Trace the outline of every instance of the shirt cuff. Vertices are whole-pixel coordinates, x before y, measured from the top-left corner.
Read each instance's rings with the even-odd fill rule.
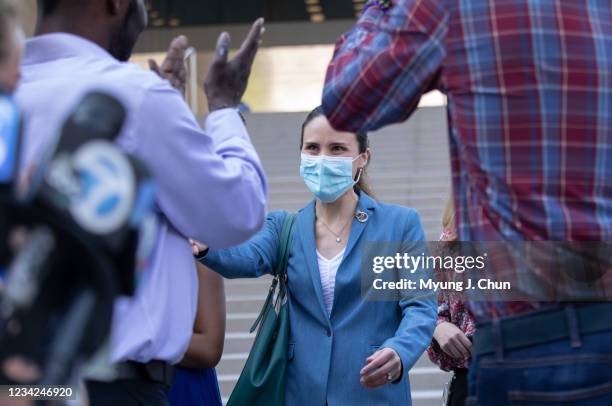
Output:
[[[214,111],[208,114],[205,124],[205,130],[208,135],[212,137],[215,144],[218,145],[238,135],[239,137],[250,141],[243,117],[237,108],[232,108],[228,107]]]
[[[206,257],[209,252],[209,248],[208,247],[204,250],[199,252],[198,254],[194,255],[195,259],[200,262]]]
[[[402,381],[404,369],[403,364],[403,362],[399,361],[401,362],[400,369],[400,373],[397,379],[391,382],[393,384],[397,384]],[[400,359],[401,361],[401,358]]]
[[[400,359],[400,367],[401,367],[399,376],[394,380],[390,382],[393,384],[397,384],[398,383],[402,380],[404,371],[404,361],[400,352],[392,343],[381,346],[380,348],[388,348],[394,350]]]

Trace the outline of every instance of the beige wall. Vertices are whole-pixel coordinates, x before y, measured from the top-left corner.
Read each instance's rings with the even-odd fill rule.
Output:
[[[248,88],[243,101],[249,105],[254,112],[296,112],[309,111],[321,103],[321,97],[327,67],[333,53],[333,45],[305,45],[301,46],[283,46],[265,47],[260,50],[254,64]],[[203,114],[207,112],[206,106],[207,102],[204,94],[200,88],[213,55],[211,51],[197,52],[197,66],[194,72],[190,72],[190,84],[187,89],[194,89],[188,96],[192,109],[199,114]],[[431,92],[422,98],[420,106],[440,106],[445,104],[445,98],[440,92]],[[135,54],[132,60],[146,69],[147,59],[152,58],[157,60],[161,63],[165,53],[145,53]]]

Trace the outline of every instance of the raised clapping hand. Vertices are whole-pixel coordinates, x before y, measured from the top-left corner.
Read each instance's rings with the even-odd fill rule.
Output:
[[[185,62],[185,54],[188,47],[188,38],[182,35],[173,39],[168,49],[166,57],[160,67],[155,60],[150,59],[148,61],[150,69],[164,79],[168,80],[175,89],[177,89],[185,98],[187,70]]]
[[[363,386],[367,388],[376,388],[397,380],[402,372],[402,363],[400,358],[396,351],[390,348],[382,348],[366,359],[366,365],[360,370],[360,381]]]
[[[466,359],[471,356],[472,348],[472,343],[462,331],[458,327],[451,323],[447,322],[441,322],[436,328],[434,332],[434,338],[442,350],[443,351],[450,356],[457,359]]]
[[[213,111],[227,107],[234,107],[239,104],[246,90],[253,62],[262,41],[262,36],[265,30],[264,21],[261,17],[253,25],[241,47],[232,60],[228,60],[229,51],[231,40],[228,32],[223,32],[219,37],[215,54],[204,82],[204,89],[208,99],[209,111]]]

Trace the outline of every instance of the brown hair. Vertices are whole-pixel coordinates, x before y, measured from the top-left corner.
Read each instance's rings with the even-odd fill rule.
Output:
[[[0,0],[0,63],[6,58],[10,51],[8,42],[11,35],[11,31],[15,26],[15,20],[17,16],[16,9],[12,0]]]
[[[363,168],[358,182],[355,186],[355,191],[361,190],[371,197],[375,198],[373,192],[367,181],[367,174],[366,169],[369,164],[369,159],[365,167]],[[324,115],[322,106],[318,106],[309,113],[302,125],[300,143],[300,150],[302,149],[305,129],[308,124],[315,119]],[[359,153],[362,154],[368,150],[369,146],[369,140],[367,132],[354,133],[358,144]]]

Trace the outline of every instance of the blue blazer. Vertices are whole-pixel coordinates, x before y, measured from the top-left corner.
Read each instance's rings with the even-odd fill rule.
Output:
[[[324,305],[316,252],[315,231],[315,201],[299,211],[288,260],[290,336],[286,377],[285,402],[289,406],[400,405],[411,405],[408,372],[430,344],[437,316],[435,295],[397,301],[364,301],[361,294],[361,259],[366,241],[425,241],[418,213],[412,209],[378,202],[362,192],[357,207],[368,214],[368,220],[364,224],[354,220],[345,253],[337,274],[332,312],[329,318]],[[272,212],[269,216],[262,230],[246,243],[234,248],[209,252],[202,262],[225,277],[230,278],[256,277],[273,272],[277,261],[277,250],[284,216],[284,212]],[[364,388],[360,383],[360,370],[365,364],[366,358],[381,347],[393,348],[402,360],[404,372],[400,382],[373,389]]]

